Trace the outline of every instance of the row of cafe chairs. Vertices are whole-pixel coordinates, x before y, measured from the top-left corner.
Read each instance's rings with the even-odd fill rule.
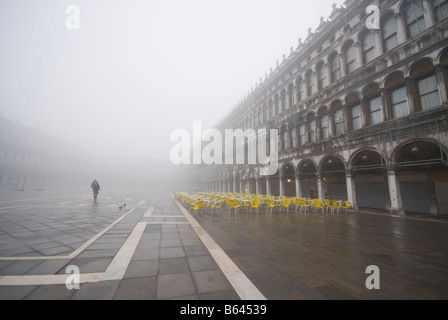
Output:
[[[212,192],[197,192],[193,193],[181,192],[175,192],[174,196],[192,211],[190,212],[201,213],[206,209],[213,210],[220,210],[226,208],[229,210],[229,214],[233,211],[236,216],[238,209],[248,209],[251,213],[253,209],[257,214],[260,207],[264,207],[266,211],[272,214],[274,210],[277,212],[286,212],[288,213],[293,211],[303,213],[309,212],[314,213],[320,212],[325,213],[329,212],[334,213],[338,213],[342,212],[347,213],[351,206],[351,201],[326,200],[279,196],[280,197],[261,195],[247,194]]]

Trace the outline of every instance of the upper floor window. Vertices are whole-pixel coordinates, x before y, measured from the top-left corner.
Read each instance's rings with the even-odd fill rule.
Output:
[[[403,74],[400,72],[396,72],[389,76],[386,80],[385,84],[387,105],[388,105],[388,117],[394,119],[400,118],[409,115],[409,107],[407,99],[407,91]]]
[[[440,105],[440,100],[436,75],[431,75],[427,77],[419,80],[418,81],[418,90],[421,110],[425,110],[430,109],[436,107]]]
[[[418,101],[417,110],[425,110],[430,109],[436,107],[440,105],[440,97],[438,89],[438,84],[433,63],[428,60],[423,60],[416,64],[412,69],[410,74],[413,82],[414,99]]]
[[[371,125],[378,124],[382,122],[383,121],[382,112],[382,106],[381,97],[376,97],[368,101],[369,113],[369,120]]]
[[[375,59],[376,55],[375,48],[375,34],[371,31],[369,30],[363,35],[362,40],[362,41],[363,63],[368,63]]]
[[[336,111],[335,110],[334,115],[335,131],[335,135],[338,136],[344,134],[345,130],[344,127],[344,118],[343,109],[340,109]]]
[[[351,121],[352,126],[352,130],[356,130],[361,129],[362,125],[362,109],[361,104],[354,105],[356,106],[351,107],[351,115],[352,123]]]
[[[402,87],[391,90],[391,105],[393,114],[393,118],[397,119],[409,115],[409,109],[407,101],[407,94],[406,87]]]
[[[397,22],[395,17],[391,14],[389,14],[389,15],[382,19],[382,27],[381,29],[383,41],[383,46],[385,51],[388,51],[396,47],[398,43]]]
[[[435,16],[436,21],[439,22],[447,18],[448,18],[448,0],[433,0],[433,1]]]
[[[289,141],[289,135],[287,131],[283,133],[283,149],[286,150],[290,148]]]
[[[314,75],[312,71],[310,69],[307,73],[306,77],[307,95],[308,97],[314,94],[315,93],[314,80]]]
[[[317,121],[314,119],[309,122],[309,126],[310,142],[316,142],[317,140]]]
[[[297,98],[297,102],[300,102],[304,97],[303,87],[303,83],[302,78],[301,78],[297,80],[296,91]]]
[[[298,147],[297,134],[297,128],[293,128],[291,131],[291,142],[292,148],[294,148]]]
[[[324,63],[320,63],[317,68],[318,78],[318,89],[321,89],[326,87],[327,83],[327,75],[326,68]]]
[[[326,114],[320,118],[321,136],[323,140],[328,139],[330,134],[329,133],[329,116]]]
[[[412,38],[425,30],[426,26],[424,14],[424,10],[422,0],[408,0],[405,5],[404,10],[404,17],[406,25],[406,29],[408,38]]]
[[[380,89],[377,83],[372,83],[364,88],[363,93],[366,108],[367,116],[366,122],[370,125],[374,125],[383,122],[383,108],[382,99],[380,93]]]
[[[337,53],[335,53],[331,55],[329,60],[330,62],[331,77],[331,81],[334,82],[340,79],[342,75],[341,70],[341,64],[340,59]]]
[[[299,127],[299,139],[300,145],[305,145],[306,143],[306,128],[305,124],[304,124]]]

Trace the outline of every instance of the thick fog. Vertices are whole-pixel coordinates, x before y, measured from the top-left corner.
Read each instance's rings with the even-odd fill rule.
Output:
[[[159,174],[161,165],[170,165],[170,133],[179,127],[191,131],[193,121],[201,121],[203,129],[212,128],[253,87],[282,59],[283,54],[289,55],[291,47],[297,48],[299,38],[306,39],[309,28],[316,29],[321,17],[328,18],[334,2],[340,7],[344,1],[326,0],[309,1],[287,0],[95,0],[1,0],[0,6],[0,111],[3,117],[55,137],[85,150],[85,157],[105,166],[117,163],[135,169],[143,163]],[[79,17],[67,8],[72,5],[79,9]],[[78,28],[68,28],[78,23]]]

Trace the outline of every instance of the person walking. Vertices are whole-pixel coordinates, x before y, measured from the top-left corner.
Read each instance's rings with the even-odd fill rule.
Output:
[[[94,199],[97,199],[97,196],[99,192],[100,188],[100,186],[97,180],[96,179],[92,182],[91,187],[93,189]]]

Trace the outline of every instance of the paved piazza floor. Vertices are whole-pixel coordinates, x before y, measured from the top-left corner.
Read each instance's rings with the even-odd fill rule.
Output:
[[[29,191],[19,192],[2,186],[0,197],[0,300],[51,299],[58,300],[62,299],[217,300],[399,300],[410,299],[423,300],[448,298],[448,219],[419,216],[393,217],[379,213],[353,212],[347,214],[239,212],[235,215],[227,210],[209,211],[191,215],[167,191],[150,191],[141,189],[103,190],[95,203],[89,189],[47,189],[42,192]],[[367,266],[378,266],[380,289],[366,289]],[[76,267],[80,274],[74,273],[70,267]]]

